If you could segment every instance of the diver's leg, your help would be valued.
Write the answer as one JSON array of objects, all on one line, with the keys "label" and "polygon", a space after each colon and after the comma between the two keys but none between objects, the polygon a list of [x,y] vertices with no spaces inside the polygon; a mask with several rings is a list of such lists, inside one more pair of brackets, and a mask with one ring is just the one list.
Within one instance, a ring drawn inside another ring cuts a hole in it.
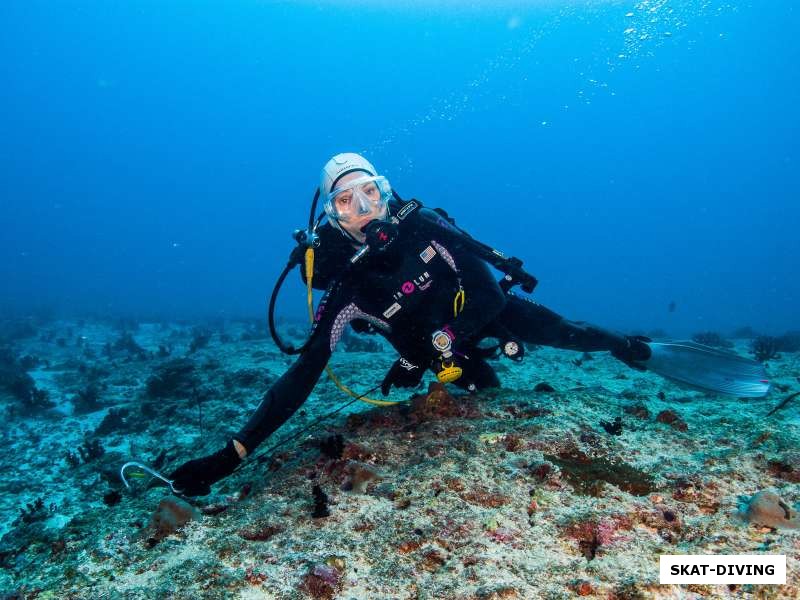
[{"label": "diver's leg", "polygon": [[612,351],[628,347],[628,337],[581,321],[569,321],[553,311],[533,301],[508,293],[508,301],[497,321],[513,335],[527,343],[545,345],[559,348],[590,352],[606,350]]}]

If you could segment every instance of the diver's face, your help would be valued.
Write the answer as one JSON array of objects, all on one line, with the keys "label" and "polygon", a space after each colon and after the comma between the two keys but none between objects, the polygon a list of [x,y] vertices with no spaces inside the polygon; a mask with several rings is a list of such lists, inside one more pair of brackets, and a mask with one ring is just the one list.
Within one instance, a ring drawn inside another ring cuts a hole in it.
[{"label": "diver's face", "polygon": [[[338,213],[348,217],[339,221],[340,226],[355,239],[363,243],[367,237],[360,229],[374,219],[384,218],[386,214],[385,204],[380,203],[381,193],[378,187],[373,181],[366,185],[360,186],[358,190],[346,189],[334,198],[335,207]],[[337,183],[336,187],[344,187],[349,183],[365,177],[365,172],[353,172],[343,177]],[[369,212],[365,212],[359,207],[364,206],[355,195],[360,193],[365,197],[370,208]]]}]

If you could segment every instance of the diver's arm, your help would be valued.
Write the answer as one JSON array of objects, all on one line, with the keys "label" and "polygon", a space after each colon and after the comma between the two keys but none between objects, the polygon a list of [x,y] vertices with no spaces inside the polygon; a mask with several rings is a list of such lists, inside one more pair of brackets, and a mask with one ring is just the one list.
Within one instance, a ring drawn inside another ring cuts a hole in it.
[{"label": "diver's arm", "polygon": [[239,442],[244,448],[246,453],[250,453],[294,414],[310,395],[325,367],[331,355],[329,335],[318,335],[318,328],[309,345],[287,371],[267,391],[257,409],[234,437],[234,442]]},{"label": "diver's arm", "polygon": [[311,393],[331,355],[331,332],[335,311],[331,303],[327,303],[328,310],[323,308],[319,322],[315,325],[309,344],[289,369],[267,391],[258,407],[244,426],[223,449],[207,456],[184,463],[169,476],[175,489],[186,495],[193,496],[208,494],[212,484],[230,475],[238,466],[246,455],[251,452],[295,413]]}]

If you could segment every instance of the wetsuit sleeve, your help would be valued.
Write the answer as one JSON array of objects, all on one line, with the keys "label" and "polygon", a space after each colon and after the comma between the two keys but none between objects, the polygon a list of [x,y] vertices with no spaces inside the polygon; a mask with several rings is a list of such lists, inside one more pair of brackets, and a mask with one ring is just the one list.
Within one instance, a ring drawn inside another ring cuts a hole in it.
[{"label": "wetsuit sleeve", "polygon": [[313,330],[310,343],[286,372],[267,391],[258,407],[241,430],[234,436],[245,448],[249,454],[293,415],[311,394],[331,355],[331,335],[334,318],[339,302],[329,302]]}]

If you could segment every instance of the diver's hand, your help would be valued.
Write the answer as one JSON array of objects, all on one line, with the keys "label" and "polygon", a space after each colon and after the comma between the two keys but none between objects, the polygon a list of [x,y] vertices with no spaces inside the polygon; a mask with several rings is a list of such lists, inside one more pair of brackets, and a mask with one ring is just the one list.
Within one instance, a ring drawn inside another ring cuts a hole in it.
[{"label": "diver's hand", "polygon": [[240,463],[241,459],[231,440],[224,448],[208,456],[186,462],[167,477],[173,481],[173,488],[181,494],[188,496],[204,496],[210,493],[212,484],[231,474]]},{"label": "diver's hand", "polygon": [[646,342],[652,342],[651,338],[644,336],[625,336],[625,340],[623,344],[616,348],[612,349],[611,353],[614,357],[623,362],[630,367],[638,370],[645,371],[647,367],[641,363],[648,360],[651,356],[652,352]]},{"label": "diver's hand", "polygon": [[424,369],[420,366],[412,362],[405,358],[401,357],[395,361],[381,384],[381,391],[384,396],[388,395],[392,385],[399,387],[417,387],[420,383],[424,375]]}]

